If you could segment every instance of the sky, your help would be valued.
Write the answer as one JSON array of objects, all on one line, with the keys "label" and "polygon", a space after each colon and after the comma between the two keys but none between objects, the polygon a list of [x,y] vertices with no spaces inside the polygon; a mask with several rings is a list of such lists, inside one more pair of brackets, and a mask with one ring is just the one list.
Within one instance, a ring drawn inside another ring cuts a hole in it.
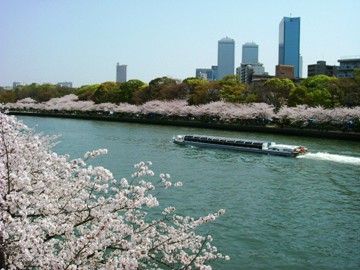
[{"label": "sky", "polygon": [[260,0],[254,1],[236,0],[72,0],[0,0],[0,86],[11,86],[15,80],[22,84],[72,82],[74,87],[116,80],[116,63],[127,65],[127,79],[137,79],[147,83],[156,78],[165,76],[182,80],[189,77],[195,77],[195,68],[209,68],[213,65],[217,65],[217,51],[218,41],[226,36],[235,40],[235,67],[240,66],[242,45],[247,42],[256,42],[259,46],[259,62],[264,63],[265,71],[273,76],[278,59],[279,24],[283,17],[301,17],[300,52],[303,58],[303,76],[307,77],[307,66],[323,59],[329,65],[338,65],[338,59],[346,57],[360,56],[360,0]]}]

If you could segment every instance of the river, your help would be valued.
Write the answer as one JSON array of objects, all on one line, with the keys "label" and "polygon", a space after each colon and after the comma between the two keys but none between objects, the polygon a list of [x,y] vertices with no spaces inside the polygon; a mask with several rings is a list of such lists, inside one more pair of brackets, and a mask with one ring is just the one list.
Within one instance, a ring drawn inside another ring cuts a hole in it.
[{"label": "river", "polygon": [[[213,263],[213,269],[360,269],[360,142],[322,139],[241,132],[140,124],[32,117],[22,116],[19,119],[29,126],[50,135],[61,134],[60,143],[55,147],[55,151],[62,154],[67,152],[72,158],[81,157],[89,149],[108,148],[109,154],[99,158],[96,162],[112,171],[117,180],[123,177],[130,178],[134,164],[140,161],[152,161],[155,174],[169,173],[174,182],[183,181],[183,188],[159,193],[160,207],[175,206],[178,213],[197,217],[226,208],[226,214],[202,229],[202,233],[210,233],[214,238],[214,244],[221,253],[229,255],[232,260]],[[170,141],[174,134],[201,134],[275,141],[279,143],[305,145],[309,150],[309,154],[299,158],[290,158],[215,149],[205,149],[177,146]]]}]

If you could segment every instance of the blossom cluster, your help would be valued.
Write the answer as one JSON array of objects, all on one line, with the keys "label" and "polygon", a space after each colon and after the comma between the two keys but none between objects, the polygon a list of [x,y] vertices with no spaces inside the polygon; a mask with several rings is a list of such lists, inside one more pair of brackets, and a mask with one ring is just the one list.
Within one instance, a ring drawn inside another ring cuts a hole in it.
[{"label": "blossom cluster", "polygon": [[229,257],[218,252],[216,247],[212,245],[213,240],[211,236],[202,236],[195,233],[197,227],[215,220],[226,212],[222,210],[197,219],[176,214],[176,208],[171,206],[161,209],[157,215],[150,214],[160,208],[154,190],[182,186],[181,182],[173,183],[169,174],[160,174],[158,178],[150,168],[152,162],[141,162],[134,166],[135,171],[130,178],[115,179],[110,171],[100,166],[91,166],[86,164],[86,160],[107,153],[105,149],[87,152],[84,157],[72,160],[66,155],[58,155],[50,149],[54,138],[37,134],[14,117],[0,114],[0,268],[11,269],[158,269],[211,269],[210,261],[216,259],[228,260]]},{"label": "blossom cluster", "polygon": [[109,112],[135,114],[157,114],[167,116],[190,116],[199,117],[204,116],[217,117],[221,120],[242,120],[259,118],[274,119],[291,119],[294,121],[305,121],[308,119],[315,119],[318,123],[346,121],[350,119],[360,121],[360,107],[348,108],[344,108],[340,107],[332,109],[327,109],[320,107],[309,107],[305,105],[299,105],[296,107],[290,107],[284,106],[276,113],[273,106],[265,103],[252,103],[248,104],[232,103],[222,101],[212,102],[207,104],[190,106],[185,100],[162,101],[156,100],[147,102],[141,105],[134,105],[126,103],[115,104],[111,103],[94,104],[92,101],[79,101],[77,95],[72,94],[59,98],[54,98],[46,102],[41,103],[37,103],[29,97],[14,103],[5,104],[5,108],[16,110],[31,109],[29,110],[62,111],[99,112]]}]

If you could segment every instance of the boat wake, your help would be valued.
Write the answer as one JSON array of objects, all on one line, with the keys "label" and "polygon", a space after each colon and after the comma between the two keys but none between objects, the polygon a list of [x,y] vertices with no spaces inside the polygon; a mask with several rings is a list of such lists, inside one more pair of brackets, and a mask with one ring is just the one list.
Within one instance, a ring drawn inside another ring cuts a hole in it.
[{"label": "boat wake", "polygon": [[297,158],[311,159],[314,160],[322,160],[335,162],[342,163],[352,164],[356,165],[360,165],[360,157],[356,157],[348,156],[343,155],[331,154],[324,152],[319,152],[317,153],[308,153],[304,155],[298,156]]}]

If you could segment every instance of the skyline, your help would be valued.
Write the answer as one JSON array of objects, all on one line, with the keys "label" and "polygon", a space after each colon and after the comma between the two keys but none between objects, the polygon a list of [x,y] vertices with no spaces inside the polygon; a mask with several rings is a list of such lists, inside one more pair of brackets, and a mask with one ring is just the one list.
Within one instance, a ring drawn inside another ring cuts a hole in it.
[{"label": "skyline", "polygon": [[182,80],[189,77],[194,77],[196,68],[207,68],[217,64],[217,49],[218,41],[227,36],[235,40],[235,68],[240,66],[242,45],[248,42],[255,42],[259,47],[259,62],[264,64],[265,71],[274,76],[278,59],[279,25],[283,17],[301,17],[300,44],[300,53],[303,58],[303,77],[307,77],[307,66],[323,59],[329,65],[338,65],[337,60],[347,56],[360,55],[360,36],[356,26],[360,24],[360,19],[357,13],[360,8],[360,1],[354,0],[337,1],[333,0],[306,1],[278,0],[270,5],[264,1],[250,3],[233,0],[216,1],[164,0],[151,1],[131,0],[120,1],[108,0],[102,2],[81,0],[75,1],[68,0],[53,2],[43,0],[33,1],[17,0],[0,0],[0,86],[10,86],[15,81],[27,84],[34,83],[55,83],[65,81],[73,82],[74,87],[108,81],[116,81],[116,64],[127,65],[127,78],[140,80],[147,83],[153,79],[165,76]]}]

